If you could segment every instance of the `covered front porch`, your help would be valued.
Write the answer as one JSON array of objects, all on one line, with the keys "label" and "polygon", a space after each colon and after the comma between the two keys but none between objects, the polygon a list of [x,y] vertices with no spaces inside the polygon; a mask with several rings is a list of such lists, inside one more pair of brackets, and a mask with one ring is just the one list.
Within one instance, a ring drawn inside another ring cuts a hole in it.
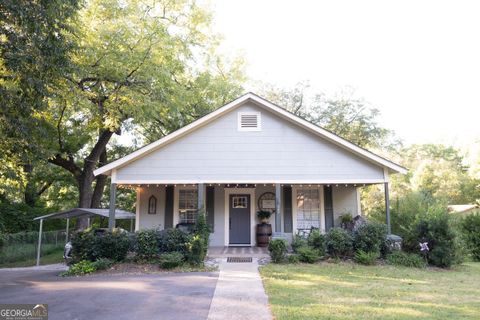
[{"label": "covered front porch", "polygon": [[230,247],[257,247],[256,227],[260,222],[256,215],[257,210],[267,210],[273,213],[268,222],[272,227],[273,237],[281,237],[290,242],[295,234],[317,228],[324,232],[335,226],[340,226],[342,215],[349,214],[353,217],[361,215],[360,188],[375,183],[382,183],[385,187],[386,221],[390,231],[388,188],[388,175],[384,182],[350,181],[335,181],[319,183],[308,181],[273,183],[262,182],[250,183],[209,183],[113,183],[111,189],[109,226],[114,227],[115,203],[117,188],[130,188],[136,190],[136,209],[135,230],[156,228],[161,230],[195,223],[198,213],[203,211],[211,228],[210,245],[218,254]]}]

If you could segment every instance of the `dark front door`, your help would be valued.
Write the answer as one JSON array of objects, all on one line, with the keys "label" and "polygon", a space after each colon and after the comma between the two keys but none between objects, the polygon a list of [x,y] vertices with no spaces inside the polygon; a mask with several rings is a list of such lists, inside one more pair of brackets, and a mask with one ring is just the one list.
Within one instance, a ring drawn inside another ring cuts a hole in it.
[{"label": "dark front door", "polygon": [[246,194],[232,194],[229,198],[229,242],[231,244],[241,244],[250,245],[250,204],[250,195]]}]

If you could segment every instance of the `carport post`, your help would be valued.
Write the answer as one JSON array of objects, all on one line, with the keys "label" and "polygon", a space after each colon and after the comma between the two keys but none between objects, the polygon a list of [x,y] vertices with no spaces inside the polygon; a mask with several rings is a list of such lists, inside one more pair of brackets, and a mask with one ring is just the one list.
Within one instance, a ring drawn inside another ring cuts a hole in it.
[{"label": "carport post", "polygon": [[109,225],[109,230],[112,231],[115,226],[115,211],[116,193],[117,184],[113,183],[111,184],[110,193],[109,212],[109,220],[108,227]]},{"label": "carport post", "polygon": [[39,266],[40,264],[40,255],[41,249],[42,235],[43,223],[43,219],[40,219],[39,234],[37,250],[37,253],[36,266]]}]

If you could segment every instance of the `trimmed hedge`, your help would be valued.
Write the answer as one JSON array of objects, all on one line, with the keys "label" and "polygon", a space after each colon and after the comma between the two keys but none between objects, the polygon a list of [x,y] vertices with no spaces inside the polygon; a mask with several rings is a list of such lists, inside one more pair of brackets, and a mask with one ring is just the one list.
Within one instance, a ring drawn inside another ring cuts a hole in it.
[{"label": "trimmed hedge", "polygon": [[365,253],[379,253],[385,244],[387,233],[387,229],[386,225],[374,222],[368,222],[358,227],[355,231],[353,235],[354,243],[354,248],[356,252],[362,251]]},{"label": "trimmed hedge", "polygon": [[276,263],[284,261],[286,256],[287,250],[287,242],[283,239],[274,239],[269,242],[268,247],[272,261]]},{"label": "trimmed hedge", "polygon": [[336,227],[331,229],[326,233],[325,240],[326,247],[328,254],[336,258],[341,257],[345,257],[351,255],[353,247],[353,241],[352,237],[349,232],[341,228]]},{"label": "trimmed hedge", "polygon": [[79,262],[83,260],[94,261],[103,258],[109,259],[115,261],[123,261],[125,258],[130,248],[131,242],[127,233],[119,229],[114,229],[112,232],[101,229],[87,229],[77,233],[72,236],[72,254],[73,262]]},{"label": "trimmed hedge", "polygon": [[471,214],[467,216],[462,220],[461,225],[462,235],[464,239],[466,245],[471,255],[473,260],[480,261],[480,212],[475,214]]}]

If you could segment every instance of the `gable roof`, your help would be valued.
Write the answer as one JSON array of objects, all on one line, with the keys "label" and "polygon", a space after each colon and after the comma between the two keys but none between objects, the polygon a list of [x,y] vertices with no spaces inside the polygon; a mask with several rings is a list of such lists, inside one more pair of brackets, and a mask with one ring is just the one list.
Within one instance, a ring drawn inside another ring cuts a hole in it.
[{"label": "gable roof", "polygon": [[297,116],[267,100],[253,93],[250,92],[243,95],[229,103],[185,126],[160,139],[141,148],[125,156],[95,170],[94,172],[95,176],[102,174],[110,175],[113,170],[124,166],[148,154],[177,139],[186,135],[218,118],[246,102],[249,101],[253,102],[260,107],[270,111],[280,117],[287,120],[320,137],[375,164],[390,170],[395,173],[407,174],[407,169],[393,162],[371,152],[341,137],[302,118]]}]

